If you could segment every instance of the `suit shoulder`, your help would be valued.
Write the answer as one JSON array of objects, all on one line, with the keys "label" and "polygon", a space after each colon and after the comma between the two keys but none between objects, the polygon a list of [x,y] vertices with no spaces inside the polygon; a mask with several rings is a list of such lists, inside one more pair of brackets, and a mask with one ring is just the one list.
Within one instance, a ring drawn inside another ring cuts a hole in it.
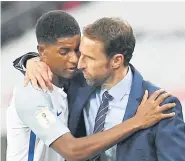
[{"label": "suit shoulder", "polygon": [[[158,90],[161,88],[152,83],[148,81],[143,81],[143,87],[144,89],[149,91],[149,95],[150,95],[157,90]],[[166,98],[164,102],[163,101],[163,105],[165,103],[170,103],[168,102],[172,103],[175,103],[179,106],[181,106],[181,102],[180,101],[177,97],[172,95],[172,96]],[[168,91],[164,91],[164,93],[166,92]]]},{"label": "suit shoulder", "polygon": [[142,85],[144,90],[148,90],[149,94],[149,95],[154,92],[160,89],[161,88],[149,81],[143,80],[143,84]]}]

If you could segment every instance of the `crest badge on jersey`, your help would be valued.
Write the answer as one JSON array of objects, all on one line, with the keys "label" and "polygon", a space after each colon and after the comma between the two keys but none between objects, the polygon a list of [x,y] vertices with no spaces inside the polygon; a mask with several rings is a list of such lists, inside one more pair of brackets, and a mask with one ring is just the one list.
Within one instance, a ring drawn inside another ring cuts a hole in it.
[{"label": "crest badge on jersey", "polygon": [[55,116],[47,107],[43,107],[43,108],[35,113],[35,115],[40,125],[44,128],[49,128],[52,124],[56,122],[56,120]]}]

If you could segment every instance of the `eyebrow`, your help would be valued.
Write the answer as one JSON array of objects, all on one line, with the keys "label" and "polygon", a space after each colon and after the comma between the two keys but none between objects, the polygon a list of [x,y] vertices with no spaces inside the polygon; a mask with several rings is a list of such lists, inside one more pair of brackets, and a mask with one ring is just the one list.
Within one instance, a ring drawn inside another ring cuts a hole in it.
[{"label": "eyebrow", "polygon": [[70,49],[71,48],[63,47],[58,48],[61,50],[61,49],[64,50],[69,51]]},{"label": "eyebrow", "polygon": [[83,55],[94,60],[97,60],[93,57],[88,55],[82,54]]}]

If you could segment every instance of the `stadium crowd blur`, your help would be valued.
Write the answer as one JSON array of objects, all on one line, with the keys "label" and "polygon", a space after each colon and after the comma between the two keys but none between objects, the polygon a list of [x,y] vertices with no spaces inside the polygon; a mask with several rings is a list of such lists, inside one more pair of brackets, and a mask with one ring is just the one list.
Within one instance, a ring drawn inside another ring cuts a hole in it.
[{"label": "stadium crowd blur", "polygon": [[2,1],[1,4],[1,10],[2,14],[1,27],[2,31],[1,41],[2,45],[3,45],[13,38],[16,38],[20,36],[30,29],[33,28],[36,23],[37,20],[41,15],[49,10],[60,9],[65,10],[69,10],[88,2],[80,1],[54,1],[50,2],[44,1],[37,2],[29,1]]}]

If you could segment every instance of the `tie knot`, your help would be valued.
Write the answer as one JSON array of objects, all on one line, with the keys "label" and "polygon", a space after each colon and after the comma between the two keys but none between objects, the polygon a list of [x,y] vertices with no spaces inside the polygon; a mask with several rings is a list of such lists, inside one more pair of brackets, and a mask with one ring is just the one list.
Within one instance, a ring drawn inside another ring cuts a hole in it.
[{"label": "tie knot", "polygon": [[103,94],[102,99],[103,103],[106,99],[108,101],[112,101],[113,99],[113,97],[107,92],[109,91],[105,91]]}]

